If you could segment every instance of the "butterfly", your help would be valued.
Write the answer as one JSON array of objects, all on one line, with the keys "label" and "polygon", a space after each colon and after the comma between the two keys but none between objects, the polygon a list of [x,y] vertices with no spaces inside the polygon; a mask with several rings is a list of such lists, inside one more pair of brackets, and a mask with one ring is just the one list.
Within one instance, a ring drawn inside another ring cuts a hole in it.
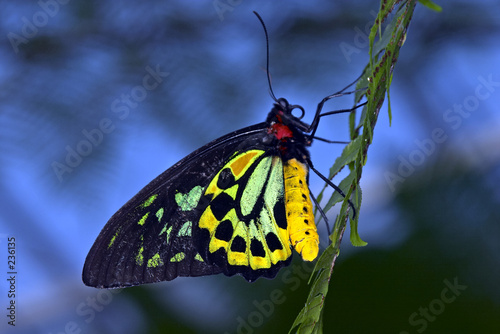
[{"label": "butterfly", "polygon": [[[305,113],[303,106],[290,104],[284,97],[277,99],[273,93],[268,73],[269,87],[274,103],[264,122],[232,132],[209,143],[188,155],[149,183],[113,215],[100,233],[87,256],[81,277],[86,285],[99,288],[115,288],[171,280],[180,276],[202,276],[222,273],[228,276],[239,274],[251,283],[260,277],[274,278],[281,268],[291,263],[293,249],[306,261],[313,261],[319,253],[319,239],[314,217],[312,198],[318,206],[308,187],[310,169],[345,197],[344,193],[327,178],[320,174],[313,166],[308,149],[314,139],[326,140],[314,137],[321,117],[335,113],[353,111],[345,110],[322,113],[323,104],[331,98],[341,95],[344,90],[326,97],[320,102],[311,125],[301,121]],[[269,54],[267,31],[261,17],[255,12],[264,27]],[[295,110],[300,110],[300,116],[293,115]],[[349,200],[354,216],[356,210]],[[269,55],[266,63],[269,69]]]}]

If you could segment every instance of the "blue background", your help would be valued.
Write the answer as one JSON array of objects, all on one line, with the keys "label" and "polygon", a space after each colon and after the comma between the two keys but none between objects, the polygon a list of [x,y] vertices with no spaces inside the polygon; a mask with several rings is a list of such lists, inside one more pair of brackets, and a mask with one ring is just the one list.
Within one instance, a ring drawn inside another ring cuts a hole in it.
[{"label": "blue background", "polygon": [[[266,23],[270,37],[272,80],[275,94],[307,109],[305,120],[310,122],[318,101],[356,79],[368,61],[367,31],[379,6],[372,1],[246,1],[168,2],[54,1],[4,3],[1,13],[0,78],[0,269],[0,328],[2,333],[220,333],[283,332],[289,329],[307,297],[307,273],[312,268],[296,261],[273,281],[261,279],[250,285],[240,277],[179,278],[171,282],[114,291],[98,290],[82,285],[81,270],[88,250],[109,217],[154,177],[196,148],[226,133],[264,120],[272,104],[265,75],[265,41],[262,29],[251,10],[258,11]],[[393,118],[390,127],[386,102],[380,116],[361,181],[363,200],[358,231],[369,246],[354,249],[346,236],[331,284],[324,313],[325,331],[340,333],[463,333],[498,332],[500,312],[499,266],[500,176],[500,100],[499,35],[500,7],[497,1],[442,1],[443,13],[436,13],[418,5],[396,68],[390,93]],[[17,274],[16,293],[17,316],[15,329],[7,325],[7,237],[16,237]],[[315,166],[326,174],[343,147],[316,142],[310,150]],[[346,114],[324,118],[317,135],[334,140],[348,140]],[[148,67],[169,73],[154,90],[141,89]],[[89,147],[85,133],[94,133],[103,121],[111,125]],[[343,97],[327,103],[330,110],[351,107],[352,97]],[[310,184],[316,195],[323,185],[313,174]],[[136,97],[136,103],[128,106],[119,100],[128,94]],[[72,149],[84,152],[80,159],[67,158]],[[322,245],[327,244],[326,229],[320,227]],[[58,163],[69,166],[64,172],[53,169]],[[218,12],[213,3],[229,4]],[[432,139],[435,131],[444,133],[438,141]]]}]

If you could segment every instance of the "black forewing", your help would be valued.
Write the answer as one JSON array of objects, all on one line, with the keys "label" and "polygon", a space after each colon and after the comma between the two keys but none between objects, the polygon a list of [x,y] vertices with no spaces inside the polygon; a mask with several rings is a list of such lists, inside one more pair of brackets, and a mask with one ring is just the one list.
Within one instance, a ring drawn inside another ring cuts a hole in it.
[{"label": "black forewing", "polygon": [[[83,280],[86,285],[101,288],[122,287],[171,280],[179,276],[198,276],[222,273],[221,268],[200,260],[191,236],[181,232],[181,228],[189,221],[196,225],[203,208],[199,206],[196,210],[183,211],[175,201],[176,194],[188,194],[196,185],[205,188],[227,159],[236,151],[258,147],[262,148],[268,137],[266,123],[261,123],[234,132],[217,139],[200,148],[187,156],[153,180],[113,215],[99,235],[87,256],[83,271]],[[144,202],[154,194],[158,195],[153,202],[145,207]],[[182,258],[170,261],[176,254],[183,254]],[[163,209],[163,214],[158,216],[158,210]]]}]

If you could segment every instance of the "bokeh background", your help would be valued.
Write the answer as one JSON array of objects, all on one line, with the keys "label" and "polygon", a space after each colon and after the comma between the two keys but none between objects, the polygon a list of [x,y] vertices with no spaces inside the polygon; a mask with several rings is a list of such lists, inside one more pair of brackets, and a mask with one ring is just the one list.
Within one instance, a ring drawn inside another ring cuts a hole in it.
[{"label": "bokeh background", "polygon": [[[81,270],[88,250],[109,217],[154,177],[194,149],[223,134],[264,120],[271,106],[265,74],[265,41],[263,31],[252,10],[260,12],[270,33],[271,70],[275,94],[307,109],[306,121],[311,119],[318,101],[354,80],[368,61],[367,32],[379,7],[376,1],[270,1],[136,2],[42,0],[3,2],[0,14],[1,43],[0,48],[0,269],[0,329],[1,333],[285,333],[304,304],[308,290],[307,279],[311,267],[295,261],[274,280],[261,279],[251,285],[239,277],[182,278],[154,285],[111,291],[88,288],[81,282]],[[359,232],[369,246],[354,249],[345,237],[324,310],[325,333],[500,333],[500,149],[500,43],[500,4],[496,1],[439,1],[444,11],[438,14],[418,5],[395,71],[391,90],[392,126],[385,106],[380,115],[361,182],[363,193]],[[7,325],[7,237],[16,238],[17,273],[16,292],[17,315],[15,328]],[[316,142],[310,150],[316,167],[327,173],[343,146]],[[334,140],[347,140],[347,115],[323,118],[318,135]],[[144,90],[143,78],[152,70],[162,73],[155,88]],[[352,97],[343,97],[328,103],[329,110],[351,107]],[[100,127],[106,131],[89,146],[86,136]],[[311,175],[311,188],[317,195],[323,184]],[[320,226],[322,245],[328,243],[324,226]],[[76,149],[84,154],[75,158]]]}]

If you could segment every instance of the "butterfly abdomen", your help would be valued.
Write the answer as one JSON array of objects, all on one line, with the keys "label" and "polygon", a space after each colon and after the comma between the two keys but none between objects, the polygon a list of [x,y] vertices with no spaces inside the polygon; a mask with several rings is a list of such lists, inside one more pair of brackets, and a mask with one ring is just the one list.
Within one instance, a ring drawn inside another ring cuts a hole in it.
[{"label": "butterfly abdomen", "polygon": [[314,219],[313,210],[307,182],[308,169],[306,165],[300,162],[296,159],[290,159],[284,163],[283,170],[284,168],[285,203],[290,241],[295,249],[302,257],[306,261],[312,261],[317,257],[319,249],[319,239]]}]

